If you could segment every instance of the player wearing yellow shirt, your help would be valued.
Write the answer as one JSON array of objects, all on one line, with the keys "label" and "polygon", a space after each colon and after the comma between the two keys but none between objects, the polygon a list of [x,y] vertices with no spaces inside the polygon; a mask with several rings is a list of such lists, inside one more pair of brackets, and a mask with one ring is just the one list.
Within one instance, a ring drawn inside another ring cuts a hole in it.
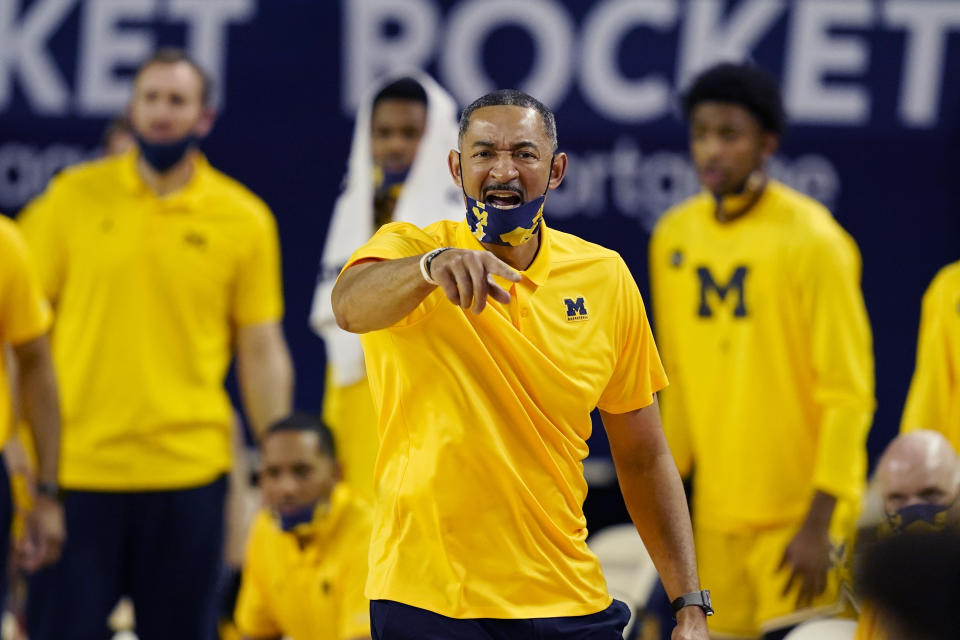
[{"label": "player wearing yellow shirt", "polygon": [[371,522],[371,506],[342,481],[332,433],[314,417],[298,414],[278,422],[269,429],[262,442],[261,487],[267,508],[258,513],[249,538],[235,617],[238,629],[244,638],[257,640],[284,636],[296,640],[350,640],[370,637],[369,604],[363,593],[366,578]]},{"label": "player wearing yellow shirt", "polygon": [[475,101],[461,114],[459,150],[450,151],[449,168],[467,203],[467,221],[434,223],[422,229],[401,222],[386,225],[351,257],[331,296],[337,321],[346,330],[361,334],[379,421],[381,444],[376,466],[377,492],[368,581],[373,637],[381,640],[498,637],[619,638],[629,614],[624,605],[610,599],[597,560],[587,548],[582,503],[587,490],[582,471],[592,408],[600,407],[629,510],[679,611],[674,638],[707,639],[704,613],[705,595],[699,591],[686,500],[663,436],[653,394],[667,385],[637,287],[619,255],[544,225],[545,194],[563,181],[568,158],[557,150],[553,112],[519,91],[497,91]]},{"label": "player wearing yellow shirt", "polygon": [[222,556],[225,473],[230,467],[231,406],[222,385],[235,348],[239,380],[251,424],[260,429],[289,411],[292,373],[280,325],[282,301],[276,227],[268,208],[245,188],[212,168],[194,147],[214,121],[203,71],[179,51],[160,51],[137,72],[129,113],[138,141],[138,151],[64,171],[22,214],[23,229],[37,262],[42,288],[57,310],[52,345],[64,407],[63,458],[60,472],[69,536],[60,562],[32,577],[27,612],[30,637],[40,640],[98,637],[106,632],[106,617],[122,593],[133,599],[139,639],[208,638]]},{"label": "player wearing yellow shirt", "polygon": [[[26,529],[17,549],[18,565],[32,571],[55,561],[59,556],[65,535],[63,511],[57,486],[60,439],[60,415],[56,384],[48,337],[51,320],[50,308],[43,295],[28,256],[28,249],[14,222],[0,214],[0,346],[10,345],[11,362],[16,368],[16,388],[12,390],[6,367],[6,358],[0,353],[0,446],[6,446],[11,437],[14,415],[11,393],[18,394],[23,414],[31,427],[37,455],[36,490],[33,505],[25,520]],[[10,533],[13,509],[10,480],[6,464],[0,461],[0,604],[6,600]]]},{"label": "player wearing yellow shirt", "polygon": [[873,369],[870,329],[859,286],[860,260],[856,245],[822,205],[767,177],[763,166],[776,148],[784,120],[780,98],[774,81],[753,67],[724,64],[706,71],[694,81],[683,102],[690,124],[692,157],[705,191],[666,213],[654,232],[649,253],[657,337],[673,383],[663,398],[664,427],[682,475],[693,473],[693,521],[702,579],[712,587],[719,614],[710,622],[713,635],[781,638],[791,626],[836,600],[837,577],[827,571],[850,529],[866,475],[865,441],[873,409]]},{"label": "player wearing yellow shirt", "polygon": [[960,261],[943,268],[932,281],[924,296],[918,342],[916,366],[901,422],[901,431],[906,432],[915,429],[928,429],[942,432],[956,449],[960,450]]}]

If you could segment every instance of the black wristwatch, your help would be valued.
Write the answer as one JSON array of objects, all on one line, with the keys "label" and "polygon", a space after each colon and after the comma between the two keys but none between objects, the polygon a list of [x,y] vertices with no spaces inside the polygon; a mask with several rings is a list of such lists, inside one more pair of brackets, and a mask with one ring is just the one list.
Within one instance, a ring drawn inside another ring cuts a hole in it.
[{"label": "black wristwatch", "polygon": [[696,606],[701,608],[707,616],[714,615],[714,610],[711,603],[709,590],[702,590],[685,594],[672,601],[671,605],[675,619],[677,613],[683,608],[689,606]]},{"label": "black wristwatch", "polygon": [[54,482],[37,482],[36,487],[36,494],[39,496],[44,496],[57,501],[62,501],[63,497],[63,493],[58,484]]}]

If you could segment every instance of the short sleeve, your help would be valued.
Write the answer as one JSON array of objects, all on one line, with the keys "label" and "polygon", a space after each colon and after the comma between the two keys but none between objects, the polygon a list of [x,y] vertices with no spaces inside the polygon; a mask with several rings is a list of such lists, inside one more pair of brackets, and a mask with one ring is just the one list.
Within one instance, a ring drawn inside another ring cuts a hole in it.
[{"label": "short sleeve", "polygon": [[598,408],[609,413],[624,413],[650,405],[653,401],[653,394],[665,387],[668,383],[652,334],[642,298],[633,278],[623,261],[618,258],[616,275],[618,308],[617,325],[614,330],[619,354],[613,373],[598,402]]},{"label": "short sleeve", "polygon": [[254,522],[248,542],[242,572],[241,583],[234,615],[234,619],[238,630],[242,636],[259,637],[271,637],[280,636],[282,632],[275,620],[265,593],[263,585],[264,579],[262,562],[266,559],[262,557],[265,542],[263,534],[264,530],[264,520],[262,512]]},{"label": "short sleeve", "polygon": [[264,205],[254,221],[248,249],[241,258],[235,283],[233,310],[233,318],[237,326],[247,326],[281,320],[283,313],[282,281],[278,233],[274,218]]},{"label": "short sleeve", "polygon": [[420,255],[438,247],[437,241],[424,231],[410,223],[402,222],[394,222],[382,226],[371,238],[368,242],[356,250],[350,257],[343,269],[343,271],[360,261],[372,259],[385,260],[405,258]]},{"label": "short sleeve", "polygon": [[52,320],[52,316],[49,305],[44,296],[30,260],[27,246],[14,223],[4,218],[0,222],[0,295],[0,339],[15,346],[32,340],[44,334],[49,330]]}]

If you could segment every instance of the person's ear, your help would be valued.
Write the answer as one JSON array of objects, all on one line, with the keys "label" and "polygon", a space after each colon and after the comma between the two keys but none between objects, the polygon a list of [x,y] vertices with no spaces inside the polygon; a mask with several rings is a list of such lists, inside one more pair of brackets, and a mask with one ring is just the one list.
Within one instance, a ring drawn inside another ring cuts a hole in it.
[{"label": "person's ear", "polygon": [[549,189],[553,190],[560,186],[566,174],[568,163],[568,154],[560,152],[554,156],[549,183]]},{"label": "person's ear", "polygon": [[461,169],[460,158],[460,153],[456,150],[451,150],[448,155],[448,167],[454,182],[461,190],[463,189]]}]

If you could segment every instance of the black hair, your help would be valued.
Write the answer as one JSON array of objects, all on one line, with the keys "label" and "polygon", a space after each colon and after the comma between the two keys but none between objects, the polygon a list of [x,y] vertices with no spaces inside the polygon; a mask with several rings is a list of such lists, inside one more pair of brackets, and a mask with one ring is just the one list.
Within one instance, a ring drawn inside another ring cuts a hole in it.
[{"label": "black hair", "polygon": [[198,63],[182,50],[177,48],[168,47],[159,49],[139,66],[136,71],[134,77],[135,81],[141,74],[147,68],[156,64],[169,64],[186,63],[200,76],[202,85],[201,92],[201,98],[204,105],[208,105],[212,98],[213,84],[211,78],[206,72]]},{"label": "black hair", "polygon": [[463,137],[469,126],[471,115],[478,109],[493,106],[518,106],[533,109],[539,113],[546,133],[551,143],[553,153],[558,149],[558,143],[556,119],[552,111],[537,99],[519,90],[505,89],[489,93],[476,100],[465,108],[461,114],[459,126],[458,144],[462,142]]},{"label": "black hair", "polygon": [[696,106],[704,102],[718,102],[735,104],[744,108],[754,116],[765,131],[779,135],[783,133],[786,125],[786,116],[776,80],[769,74],[758,67],[746,64],[721,63],[706,70],[697,76],[682,97],[682,106],[685,117],[689,120]]},{"label": "black hair", "polygon": [[946,640],[956,638],[957,623],[954,611],[960,596],[960,534],[950,529],[940,532],[909,532],[882,539],[871,545],[865,553],[856,576],[857,593],[884,615],[899,623],[912,639]]},{"label": "black hair", "polygon": [[384,86],[376,95],[373,100],[374,108],[380,101],[391,99],[419,102],[426,105],[428,101],[426,92],[420,83],[411,77],[402,77]]},{"label": "black hair", "polygon": [[328,426],[317,416],[303,412],[296,412],[272,424],[268,429],[265,438],[277,433],[292,432],[313,433],[317,435],[320,452],[336,459],[336,449],[334,437]]}]

